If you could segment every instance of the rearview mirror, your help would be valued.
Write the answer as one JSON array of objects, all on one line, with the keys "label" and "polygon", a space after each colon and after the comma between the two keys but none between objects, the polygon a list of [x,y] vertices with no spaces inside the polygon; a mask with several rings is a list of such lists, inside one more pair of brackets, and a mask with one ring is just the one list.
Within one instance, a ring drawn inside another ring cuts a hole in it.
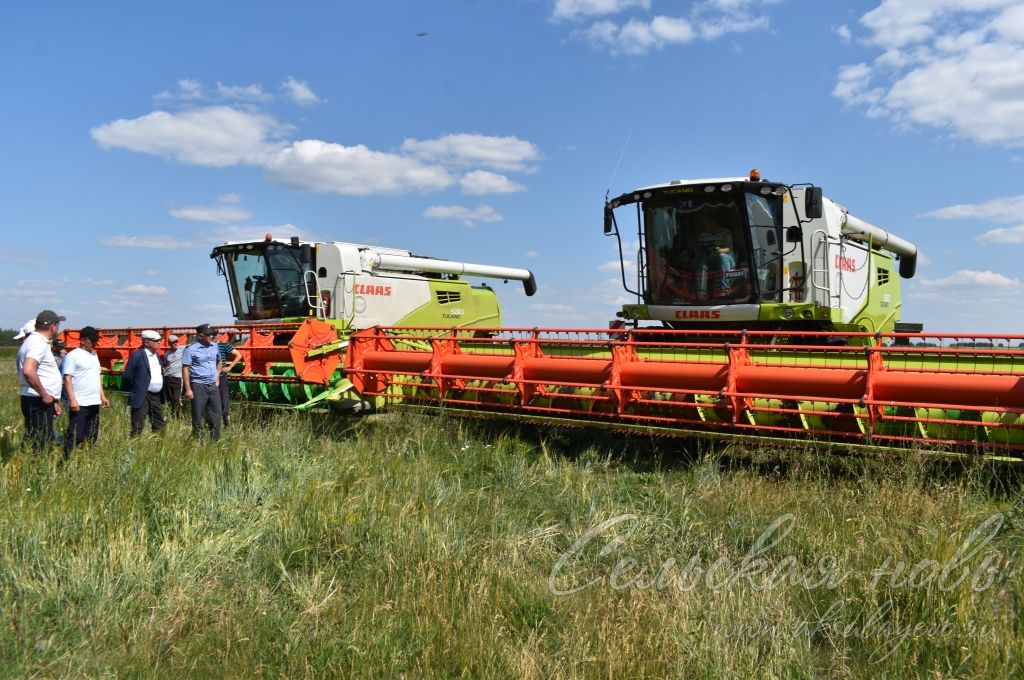
[{"label": "rearview mirror", "polygon": [[604,235],[610,235],[615,233],[615,222],[612,208],[610,206],[606,205],[604,209]]},{"label": "rearview mirror", "polygon": [[786,228],[786,233],[785,237],[787,242],[792,243],[796,243],[802,241],[802,229],[798,226],[791,226]]},{"label": "rearview mirror", "polygon": [[821,218],[823,214],[822,191],[821,187],[811,186],[805,190],[804,196],[805,200],[804,212],[807,219],[816,219]]}]

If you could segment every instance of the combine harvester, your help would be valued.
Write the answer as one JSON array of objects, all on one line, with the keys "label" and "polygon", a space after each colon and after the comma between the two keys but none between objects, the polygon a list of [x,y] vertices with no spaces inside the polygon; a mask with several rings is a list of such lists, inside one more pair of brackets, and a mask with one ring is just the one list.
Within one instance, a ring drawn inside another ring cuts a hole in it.
[{"label": "combine harvester", "polygon": [[[852,446],[893,447],[1020,454],[1024,447],[1024,336],[924,334],[920,325],[900,323],[900,279],[915,275],[916,246],[852,215],[813,186],[762,181],[754,174],[747,178],[674,181],[624,194],[605,204],[604,232],[619,239],[623,285],[638,301],[624,306],[609,329],[502,329],[494,291],[466,283],[462,274],[522,280],[529,295],[536,287],[530,271],[414,257],[407,252],[336,243],[304,244],[296,240],[225,244],[212,252],[226,278],[238,325],[221,330],[244,355],[244,372],[232,377],[244,399],[299,408],[328,407],[348,411],[385,407],[443,409],[452,414],[662,434],[768,440],[815,439]],[[138,339],[137,330],[106,331],[99,350],[112,380]],[[635,211],[638,253],[624,254],[615,211]],[[627,280],[627,257],[637,272],[635,282]]]},{"label": "combine harvester", "polygon": [[[496,292],[486,285],[472,285],[463,275],[521,281],[528,296],[536,293],[536,282],[530,270],[468,263],[412,255],[409,251],[340,242],[305,243],[294,237],[287,241],[277,240],[268,234],[263,241],[225,243],[210,253],[227,284],[235,325],[219,326],[217,340],[231,342],[243,357],[238,371],[229,376],[234,391],[244,400],[303,410],[327,405],[339,410],[359,410],[369,405],[355,395],[341,368],[343,354],[353,331],[379,325],[440,326],[447,328],[490,328],[502,325]],[[130,354],[142,346],[141,328],[103,328],[96,348],[108,389],[121,390],[121,374]],[[169,349],[167,338],[173,334],[186,338],[193,334],[194,328],[167,327],[156,330],[162,333],[161,351]],[[70,348],[78,345],[78,331],[65,331],[65,339]]]}]

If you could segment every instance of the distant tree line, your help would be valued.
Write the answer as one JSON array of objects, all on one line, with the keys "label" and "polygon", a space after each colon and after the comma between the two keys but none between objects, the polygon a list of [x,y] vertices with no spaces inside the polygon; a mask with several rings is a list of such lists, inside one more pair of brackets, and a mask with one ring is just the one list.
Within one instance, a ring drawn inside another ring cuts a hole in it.
[{"label": "distant tree line", "polygon": [[17,334],[17,329],[0,329],[0,346],[15,346],[20,344],[12,338]]}]

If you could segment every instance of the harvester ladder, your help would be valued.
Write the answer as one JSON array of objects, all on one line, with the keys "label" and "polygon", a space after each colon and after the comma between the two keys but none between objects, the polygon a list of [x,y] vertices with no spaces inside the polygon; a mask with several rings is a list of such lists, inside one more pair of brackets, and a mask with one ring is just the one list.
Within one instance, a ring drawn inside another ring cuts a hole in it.
[{"label": "harvester ladder", "polygon": [[812,247],[811,270],[810,283],[813,301],[817,302],[822,299],[826,306],[832,306],[833,295],[830,288],[828,263],[829,259],[829,242],[827,233],[823,230],[819,229],[813,232],[811,237]]},{"label": "harvester ladder", "polygon": [[[316,310],[316,315],[318,319],[325,320],[325,312],[323,303],[322,294],[316,273],[311,270],[305,270],[303,274],[305,293],[306,291],[307,302],[312,309]],[[309,294],[312,289],[313,294]]]}]

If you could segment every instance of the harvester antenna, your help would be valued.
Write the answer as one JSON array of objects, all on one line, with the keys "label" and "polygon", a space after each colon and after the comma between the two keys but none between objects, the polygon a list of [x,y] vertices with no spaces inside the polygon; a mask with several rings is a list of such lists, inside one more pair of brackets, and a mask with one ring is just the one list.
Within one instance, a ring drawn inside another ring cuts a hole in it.
[{"label": "harvester antenna", "polygon": [[625,141],[619,157],[609,181],[609,186],[606,192],[605,201],[607,203],[611,188],[622,160],[627,149],[633,133],[633,128],[629,132]]}]

